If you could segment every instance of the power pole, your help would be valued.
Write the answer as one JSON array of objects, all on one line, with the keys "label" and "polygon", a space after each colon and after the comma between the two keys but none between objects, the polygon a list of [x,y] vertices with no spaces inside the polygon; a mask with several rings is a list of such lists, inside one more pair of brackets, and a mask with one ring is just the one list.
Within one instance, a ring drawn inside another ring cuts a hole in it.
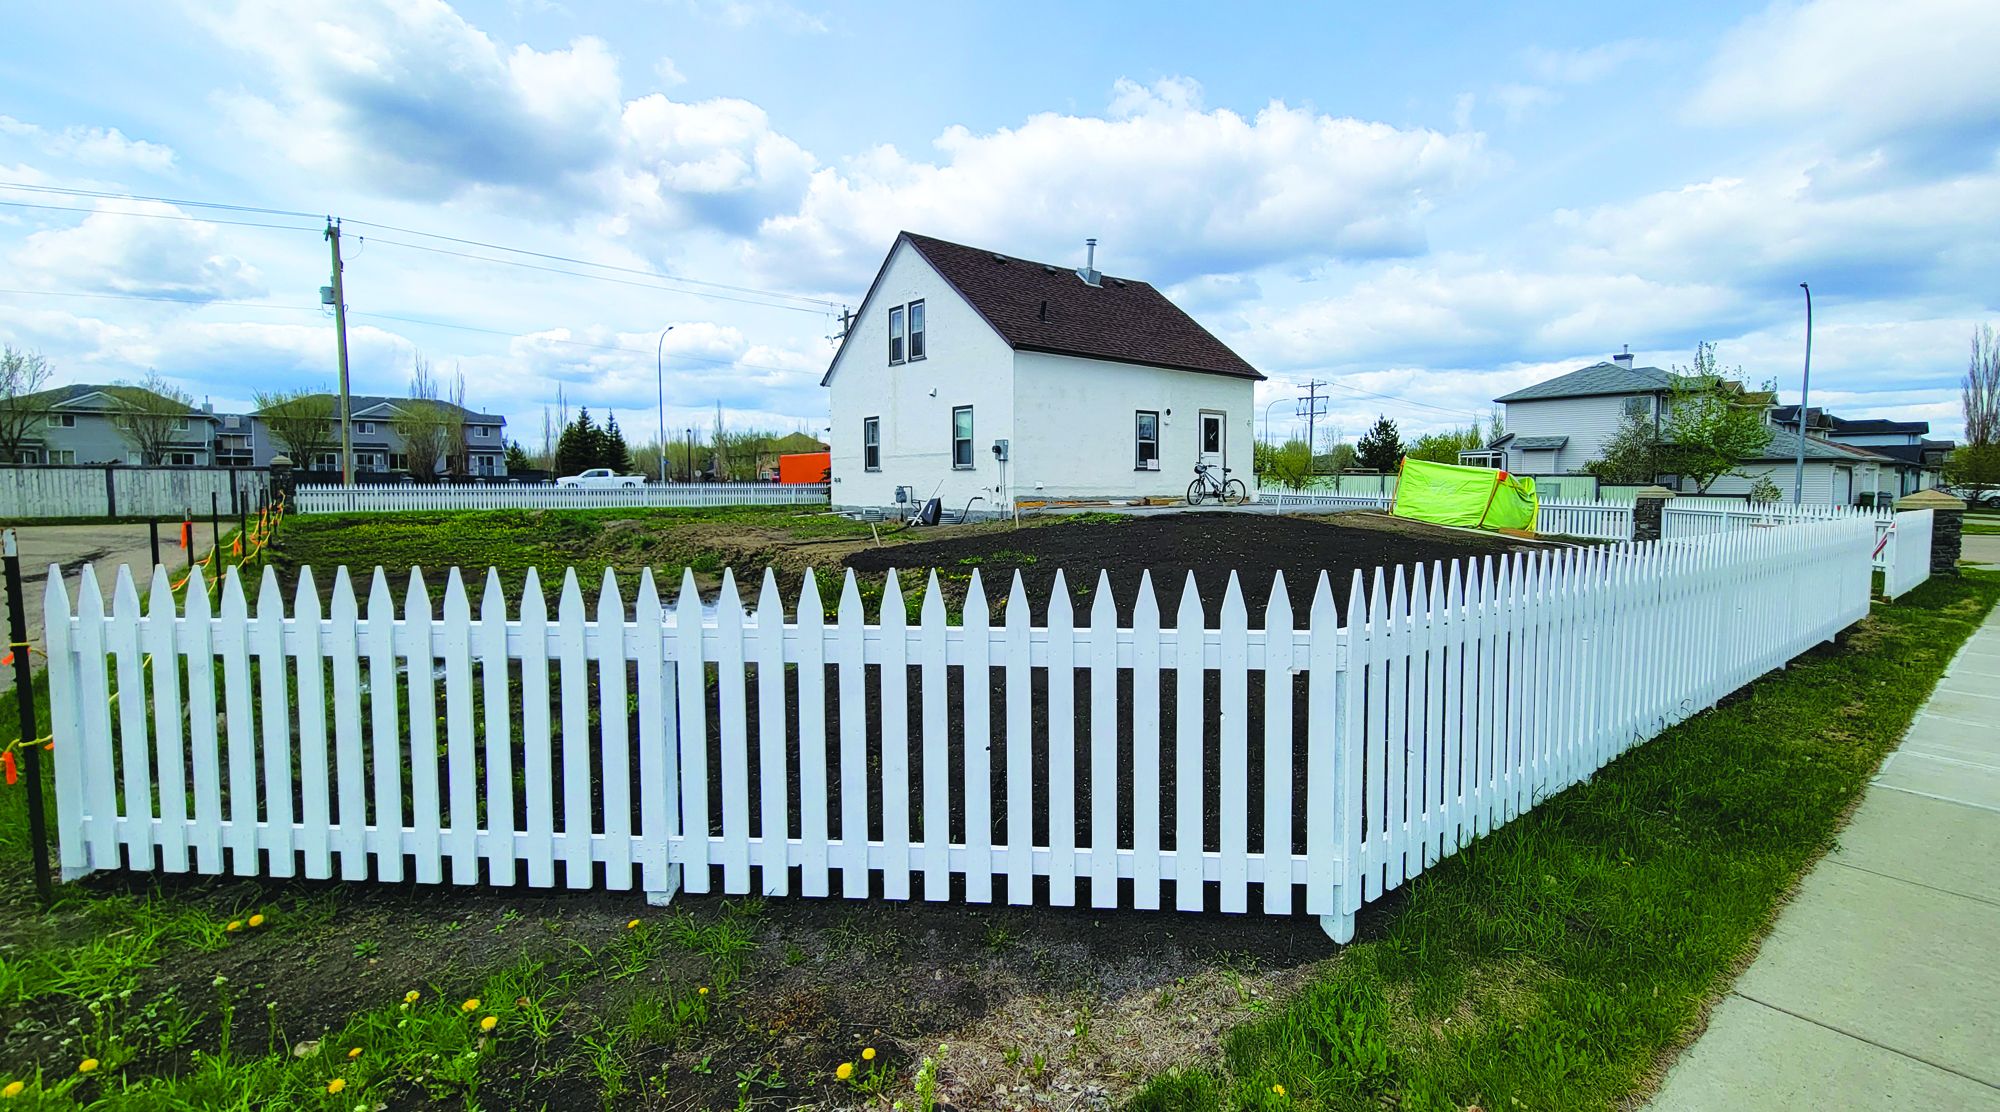
[{"label": "power pole", "polygon": [[1319,412],[1319,404],[1324,398],[1316,391],[1329,383],[1318,380],[1311,380],[1305,385],[1306,395],[1301,403],[1308,426],[1306,442],[1308,449],[1309,473],[1316,467],[1317,453],[1315,437],[1316,418]]},{"label": "power pole", "polygon": [[1806,441],[1810,378],[1810,361],[1812,338],[1812,308],[1809,285],[1803,282],[1799,286],[1805,291],[1806,313],[1806,336],[1804,369],[1797,427],[1798,442],[1796,450],[1793,505],[1798,505],[1802,502],[1803,479],[1803,469]]},{"label": "power pole", "polygon": [[[351,409],[349,363],[344,299],[343,268],[340,250],[340,221],[329,216],[324,234],[331,248],[333,306],[335,315],[339,372],[339,420],[340,424],[342,485],[350,488],[353,484],[353,456],[351,432]],[[310,468],[311,461],[300,461],[303,466]]]}]

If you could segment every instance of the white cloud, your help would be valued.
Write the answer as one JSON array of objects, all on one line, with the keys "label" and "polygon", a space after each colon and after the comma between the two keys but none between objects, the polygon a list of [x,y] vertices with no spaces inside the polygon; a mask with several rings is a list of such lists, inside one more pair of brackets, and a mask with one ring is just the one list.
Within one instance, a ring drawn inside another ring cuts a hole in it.
[{"label": "white cloud", "polygon": [[1275,101],[1248,118],[1226,109],[1204,110],[1196,82],[1170,78],[1147,88],[1121,81],[1114,89],[1110,118],[1044,113],[987,134],[953,126],[935,139],[936,161],[919,160],[885,145],[815,175],[800,211],[768,220],[751,257],[765,273],[801,276],[807,284],[850,285],[870,270],[898,229],[918,230],[1024,255],[1067,260],[1090,234],[1101,238],[1108,270],[1161,281],[1309,258],[1398,256],[1426,250],[1423,219],[1437,199],[1484,172],[1489,160],[1479,135],[1453,135],[1323,115]]},{"label": "white cloud", "polygon": [[1526,60],[1531,71],[1539,81],[1550,84],[1581,85],[1597,83],[1660,52],[1660,45],[1644,39],[1621,39],[1577,49],[1561,50],[1534,48],[1526,52]]},{"label": "white cloud", "polygon": [[1786,122],[1829,129],[1851,141],[1870,142],[1893,137],[1901,130],[1970,132],[1984,138],[1983,154],[1991,154],[1994,131],[2000,124],[2000,68],[1992,64],[2000,51],[2000,6],[1985,0],[1904,0],[1895,4],[1866,0],[1817,0],[1803,5],[1779,4],[1741,25],[1726,38],[1689,107],[1694,119],[1714,123]]},{"label": "white cloud", "polygon": [[1509,123],[1518,123],[1535,109],[1555,103],[1559,99],[1554,92],[1543,86],[1510,83],[1497,86],[1491,94],[1494,100],[1501,105]]},{"label": "white cloud", "polygon": [[138,212],[164,217],[186,217],[176,206],[155,202],[99,202],[96,211],[72,227],[35,232],[12,254],[12,263],[38,284],[195,301],[263,296],[266,291],[261,272],[243,259],[221,249],[218,226],[195,219],[150,219],[120,214]]},{"label": "white cloud", "polygon": [[174,165],[176,156],[171,147],[144,140],[131,139],[117,128],[73,126],[59,130],[52,130],[0,114],[0,135],[20,140],[53,157],[82,165],[126,168],[157,173],[169,171]]}]

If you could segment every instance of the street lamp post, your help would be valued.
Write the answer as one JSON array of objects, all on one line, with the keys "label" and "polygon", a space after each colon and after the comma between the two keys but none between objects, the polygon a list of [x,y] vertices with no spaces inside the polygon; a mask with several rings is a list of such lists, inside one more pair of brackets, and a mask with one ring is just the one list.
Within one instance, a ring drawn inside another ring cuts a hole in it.
[{"label": "street lamp post", "polygon": [[674,326],[668,326],[660,335],[656,350],[656,371],[659,395],[659,422],[660,480],[663,485],[668,481],[667,443],[664,398],[663,347],[666,336],[672,331]]},{"label": "street lamp post", "polygon": [[1806,337],[1804,369],[1798,415],[1797,430],[1798,440],[1795,462],[1794,506],[1802,503],[1803,476],[1810,380],[1810,360],[1812,340],[1812,306],[1809,285],[1803,281],[1799,287],[1805,291],[1806,303]]},{"label": "street lamp post", "polygon": [[1267,404],[1263,417],[1264,435],[1264,440],[1267,445],[1271,443],[1270,435],[1269,422],[1270,412],[1272,407],[1288,399],[1279,398]]}]

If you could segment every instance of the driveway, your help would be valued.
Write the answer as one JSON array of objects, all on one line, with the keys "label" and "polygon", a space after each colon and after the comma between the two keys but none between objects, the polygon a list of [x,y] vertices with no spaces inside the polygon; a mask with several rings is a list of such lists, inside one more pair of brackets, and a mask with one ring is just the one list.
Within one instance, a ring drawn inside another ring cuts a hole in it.
[{"label": "driveway", "polygon": [[[30,642],[39,650],[43,645],[42,607],[49,564],[61,565],[73,596],[83,565],[92,565],[101,590],[108,596],[114,588],[118,566],[129,563],[141,585],[150,573],[151,554],[148,527],[143,524],[109,524],[101,525],[33,525],[16,527],[24,575],[24,606]],[[162,560],[176,579],[190,557],[178,547],[172,526],[162,525]],[[194,528],[195,560],[209,551],[211,531],[205,522]],[[0,691],[13,687],[13,668],[0,668]],[[10,622],[4,594],[0,592],[0,619]],[[13,725],[0,722],[0,732],[11,738]]]}]

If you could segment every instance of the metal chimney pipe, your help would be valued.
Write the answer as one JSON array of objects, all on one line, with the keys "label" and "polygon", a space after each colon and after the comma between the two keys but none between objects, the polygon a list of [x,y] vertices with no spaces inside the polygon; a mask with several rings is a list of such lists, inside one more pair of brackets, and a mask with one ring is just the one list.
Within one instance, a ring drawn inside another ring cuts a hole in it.
[{"label": "metal chimney pipe", "polygon": [[1086,238],[1087,254],[1086,268],[1095,270],[1094,257],[1098,240],[1094,237]]}]

